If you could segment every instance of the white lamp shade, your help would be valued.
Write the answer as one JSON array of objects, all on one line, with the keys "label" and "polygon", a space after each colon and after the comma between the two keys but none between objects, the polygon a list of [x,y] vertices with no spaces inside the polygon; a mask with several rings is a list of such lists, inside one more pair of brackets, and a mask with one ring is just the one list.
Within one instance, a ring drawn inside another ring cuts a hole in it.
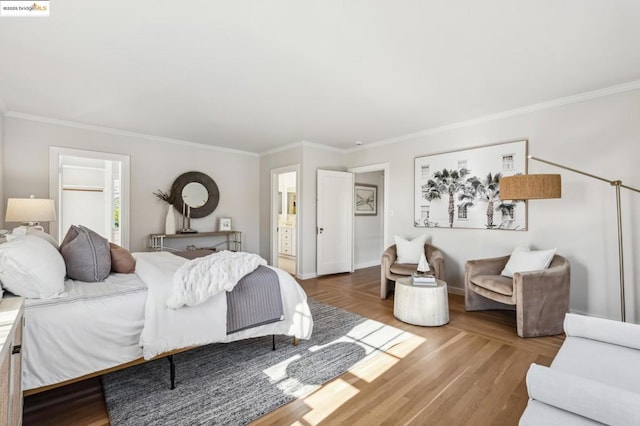
[{"label": "white lamp shade", "polygon": [[8,201],[5,222],[19,222],[23,223],[36,222],[46,222],[55,221],[56,219],[55,205],[54,200],[48,199],[26,198],[9,198]]}]

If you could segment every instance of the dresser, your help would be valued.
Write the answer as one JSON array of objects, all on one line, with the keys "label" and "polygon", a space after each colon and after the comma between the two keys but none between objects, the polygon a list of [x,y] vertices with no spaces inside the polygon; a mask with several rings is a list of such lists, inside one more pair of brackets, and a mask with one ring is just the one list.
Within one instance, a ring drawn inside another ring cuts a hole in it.
[{"label": "dresser", "polygon": [[291,256],[296,256],[296,228],[288,226],[279,226],[278,250],[279,254]]},{"label": "dresser", "polygon": [[22,297],[5,297],[0,303],[0,421],[0,425],[22,425],[22,405],[23,401],[22,392],[22,353],[21,355],[24,301]]}]

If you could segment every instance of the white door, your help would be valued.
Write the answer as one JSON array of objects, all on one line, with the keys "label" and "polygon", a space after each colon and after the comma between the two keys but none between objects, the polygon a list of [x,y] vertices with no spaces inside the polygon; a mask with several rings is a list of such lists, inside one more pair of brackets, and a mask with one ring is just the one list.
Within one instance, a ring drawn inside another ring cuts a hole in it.
[{"label": "white door", "polygon": [[352,272],[353,246],[353,174],[348,172],[342,172],[322,170],[318,170],[317,175],[317,275],[324,275],[345,272]]}]

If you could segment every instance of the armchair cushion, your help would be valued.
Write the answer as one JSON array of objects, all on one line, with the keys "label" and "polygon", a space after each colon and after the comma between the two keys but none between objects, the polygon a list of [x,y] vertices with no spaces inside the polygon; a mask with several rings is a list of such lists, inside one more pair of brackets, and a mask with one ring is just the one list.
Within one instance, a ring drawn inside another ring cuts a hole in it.
[{"label": "armchair cushion", "polygon": [[398,275],[408,276],[416,273],[417,269],[417,264],[399,263],[396,262],[391,265],[389,269],[391,273]]},{"label": "armchair cushion", "polygon": [[513,294],[513,279],[502,276],[494,275],[478,275],[470,278],[472,283],[478,286],[496,293],[511,297]]},{"label": "armchair cushion", "polygon": [[421,255],[424,253],[424,246],[427,239],[427,235],[421,235],[409,241],[401,237],[395,236],[395,240],[397,249],[397,256],[396,263],[405,264],[413,264],[417,265],[420,260]]}]

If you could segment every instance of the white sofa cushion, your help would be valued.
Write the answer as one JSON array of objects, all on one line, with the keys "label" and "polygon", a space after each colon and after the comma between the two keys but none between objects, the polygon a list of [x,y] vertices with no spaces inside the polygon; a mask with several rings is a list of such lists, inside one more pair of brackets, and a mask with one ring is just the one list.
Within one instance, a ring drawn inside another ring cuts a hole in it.
[{"label": "white sofa cushion", "polygon": [[[607,385],[599,381],[589,379],[582,376],[570,374],[543,366],[534,364],[529,368],[526,378],[528,391],[530,398],[602,423],[612,425],[635,425],[640,424],[640,394],[626,390],[616,386]],[[559,424],[557,420],[553,424]]]}]

